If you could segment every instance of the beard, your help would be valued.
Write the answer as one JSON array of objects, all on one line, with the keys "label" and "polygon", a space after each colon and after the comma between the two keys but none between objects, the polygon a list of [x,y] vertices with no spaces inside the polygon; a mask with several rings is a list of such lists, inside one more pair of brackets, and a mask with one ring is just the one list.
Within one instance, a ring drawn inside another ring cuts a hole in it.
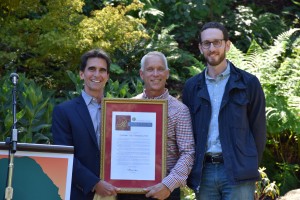
[{"label": "beard", "polygon": [[224,48],[224,52],[220,52],[219,54],[214,53],[212,54],[215,54],[214,57],[209,57],[211,56],[209,55],[213,53],[210,53],[209,54],[204,56],[205,58],[205,59],[210,66],[217,66],[221,63],[222,63],[226,56],[226,51]]}]

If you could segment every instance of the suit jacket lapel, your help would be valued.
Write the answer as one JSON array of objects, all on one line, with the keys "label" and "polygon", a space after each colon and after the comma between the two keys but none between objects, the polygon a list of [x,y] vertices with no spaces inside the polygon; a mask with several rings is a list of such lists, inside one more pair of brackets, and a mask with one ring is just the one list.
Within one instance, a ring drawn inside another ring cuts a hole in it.
[{"label": "suit jacket lapel", "polygon": [[76,109],[81,119],[84,123],[83,123],[86,127],[95,144],[98,146],[97,141],[96,134],[93,125],[88,109],[82,96],[80,95],[77,99],[76,103],[77,103]]}]

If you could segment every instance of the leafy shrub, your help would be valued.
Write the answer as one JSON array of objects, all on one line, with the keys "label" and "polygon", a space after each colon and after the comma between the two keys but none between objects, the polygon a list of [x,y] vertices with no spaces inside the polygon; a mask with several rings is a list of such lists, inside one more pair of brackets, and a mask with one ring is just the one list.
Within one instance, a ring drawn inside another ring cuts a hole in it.
[{"label": "leafy shrub", "polygon": [[259,168],[259,170],[261,177],[261,181],[256,182],[255,200],[274,200],[278,198],[280,193],[279,192],[279,188],[274,180],[272,183],[265,172],[266,168],[262,167],[264,168]]},{"label": "leafy shrub", "polygon": [[63,88],[71,89],[72,85],[64,72],[67,70],[76,71],[81,54],[87,50],[94,48],[102,48],[111,54],[117,50],[126,52],[130,52],[132,48],[139,44],[141,40],[149,38],[143,27],[144,19],[136,18],[131,17],[128,13],[141,8],[142,4],[137,1],[132,1],[128,6],[107,6],[101,10],[94,10],[88,17],[82,13],[83,0],[59,0],[45,1],[27,0],[25,1],[14,1],[15,5],[9,4],[1,4],[7,11],[7,13],[0,12],[0,66],[4,67],[5,71],[16,71],[19,73],[26,73],[27,77],[32,79],[42,86],[50,89],[59,90]]},{"label": "leafy shrub", "polygon": [[[280,189],[281,194],[300,185],[299,176],[299,172],[291,173],[291,169],[299,167],[296,163],[300,163],[300,147],[299,143],[300,123],[300,105],[299,96],[300,90],[299,83],[300,71],[299,57],[300,53],[299,48],[300,41],[299,36],[299,29],[292,29],[281,34],[274,40],[274,44],[269,46],[267,49],[262,49],[256,41],[252,41],[247,53],[243,53],[233,46],[228,55],[229,59],[238,66],[254,74],[259,78],[266,96],[266,108],[268,139],[267,144],[267,148],[265,152],[262,165],[265,165],[271,179],[276,181]],[[289,163],[289,168],[281,166],[287,166],[286,163]],[[283,168],[285,170],[283,174]]]},{"label": "leafy shrub", "polygon": [[[54,106],[53,96],[53,92],[48,90],[44,90],[39,86],[32,80],[26,79],[24,74],[19,74],[19,80],[17,85],[16,100],[16,117],[17,119],[16,126],[19,132],[18,137],[18,142],[31,143],[50,143],[52,138],[50,132],[52,111]],[[12,101],[9,99],[12,98],[12,93],[13,87],[9,80],[9,75],[7,75],[2,78],[0,82],[2,86],[1,93],[1,99],[0,122],[1,131],[0,136],[1,140],[5,141],[7,137],[10,137],[13,124]]]}]

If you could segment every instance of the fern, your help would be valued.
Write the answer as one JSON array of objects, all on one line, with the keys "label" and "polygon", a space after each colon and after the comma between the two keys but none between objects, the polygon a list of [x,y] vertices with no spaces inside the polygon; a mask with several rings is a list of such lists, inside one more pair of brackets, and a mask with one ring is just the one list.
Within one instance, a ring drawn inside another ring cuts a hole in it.
[{"label": "fern", "polygon": [[[273,158],[274,166],[280,169],[288,163],[299,163],[300,155],[300,145],[299,141],[300,137],[300,86],[300,44],[299,29],[294,28],[287,31],[281,34],[274,40],[274,44],[269,46],[267,49],[262,49],[257,42],[253,40],[247,52],[243,53],[233,46],[227,57],[237,66],[255,75],[259,78],[266,96],[266,108],[268,139],[268,150],[272,153],[267,155]],[[289,170],[284,169],[284,173],[275,173],[271,175],[279,185],[281,192],[285,193],[287,188],[295,187],[299,182],[296,175],[291,175]]]}]

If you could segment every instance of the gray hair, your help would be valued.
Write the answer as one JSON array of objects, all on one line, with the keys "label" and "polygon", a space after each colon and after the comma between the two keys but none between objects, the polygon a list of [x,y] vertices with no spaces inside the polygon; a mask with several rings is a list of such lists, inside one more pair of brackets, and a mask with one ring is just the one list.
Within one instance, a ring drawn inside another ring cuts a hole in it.
[{"label": "gray hair", "polygon": [[140,65],[141,65],[141,70],[144,71],[145,67],[145,62],[148,57],[155,56],[159,56],[163,61],[166,68],[167,69],[169,69],[168,66],[167,60],[164,54],[160,52],[156,51],[153,51],[148,53],[142,57]]}]

